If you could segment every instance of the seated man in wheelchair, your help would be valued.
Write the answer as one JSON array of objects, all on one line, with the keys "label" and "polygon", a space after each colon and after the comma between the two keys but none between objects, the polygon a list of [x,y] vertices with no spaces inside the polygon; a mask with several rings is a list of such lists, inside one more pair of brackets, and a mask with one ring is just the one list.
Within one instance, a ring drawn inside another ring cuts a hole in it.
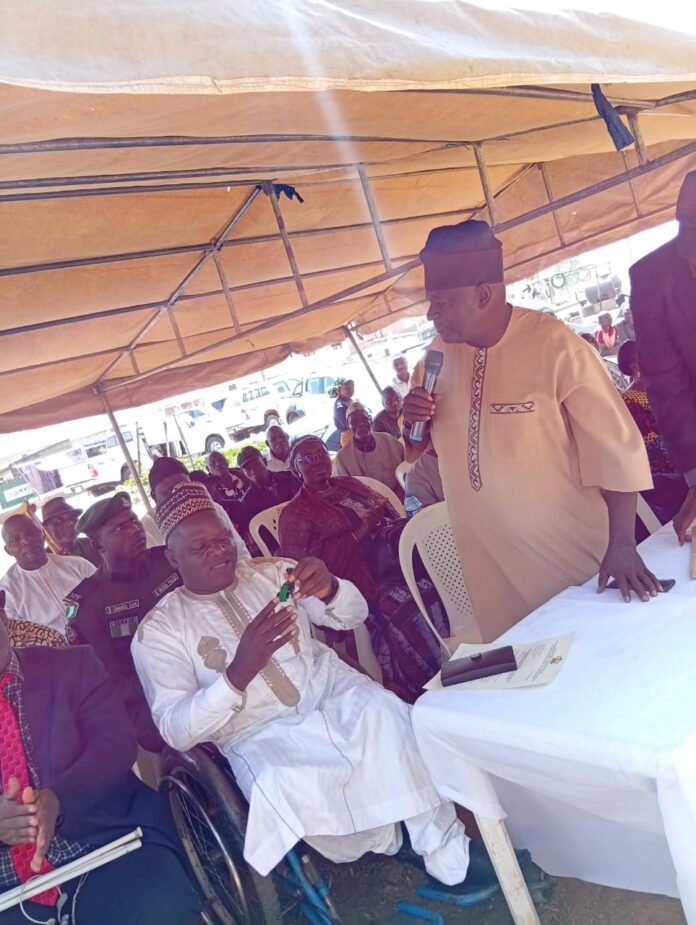
[{"label": "seated man in wheelchair", "polygon": [[[211,740],[226,757],[249,804],[244,858],[262,875],[268,874],[301,838],[333,862],[354,861],[368,851],[392,855],[401,849],[403,820],[414,851],[420,855],[429,874],[445,885],[462,884],[469,865],[469,840],[452,804],[439,798],[416,746],[407,704],[340,660],[332,650],[312,638],[311,623],[345,631],[361,623],[367,615],[367,604],[352,583],[334,578],[319,559],[306,558],[298,563],[276,559],[238,561],[229,523],[218,511],[205,490],[191,482],[180,486],[158,509],[157,521],[167,543],[171,563],[179,570],[185,586],[172,592],[142,622],[132,644],[133,658],[155,721],[164,739],[175,749],[184,750]],[[493,871],[478,864],[466,884],[476,876],[479,890],[482,876],[495,883]]]}]

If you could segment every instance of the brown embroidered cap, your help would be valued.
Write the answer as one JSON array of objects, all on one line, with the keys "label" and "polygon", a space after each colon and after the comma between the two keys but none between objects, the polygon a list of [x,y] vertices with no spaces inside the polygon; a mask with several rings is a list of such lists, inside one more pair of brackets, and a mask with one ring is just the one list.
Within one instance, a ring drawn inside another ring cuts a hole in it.
[{"label": "brown embroidered cap", "polygon": [[203,485],[196,482],[182,482],[174,487],[171,493],[157,508],[155,515],[155,521],[166,542],[173,531],[186,519],[202,511],[217,511],[216,505],[207,490]]}]

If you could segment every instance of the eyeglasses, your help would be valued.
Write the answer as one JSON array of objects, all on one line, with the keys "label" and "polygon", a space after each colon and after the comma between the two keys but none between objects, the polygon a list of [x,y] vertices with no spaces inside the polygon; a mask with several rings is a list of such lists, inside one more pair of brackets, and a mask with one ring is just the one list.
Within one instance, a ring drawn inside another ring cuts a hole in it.
[{"label": "eyeglasses", "polygon": [[303,455],[298,457],[297,462],[307,466],[322,463],[328,458],[328,453],[325,451],[318,451],[316,452]]}]

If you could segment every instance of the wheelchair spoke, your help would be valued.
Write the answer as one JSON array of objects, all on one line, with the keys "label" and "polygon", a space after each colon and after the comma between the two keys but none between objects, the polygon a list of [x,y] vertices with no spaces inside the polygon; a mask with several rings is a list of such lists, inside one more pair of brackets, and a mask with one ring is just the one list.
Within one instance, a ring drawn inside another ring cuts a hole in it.
[{"label": "wheelchair spoke", "polygon": [[233,862],[221,847],[212,830],[214,813],[207,813],[208,796],[197,781],[186,775],[184,779],[172,778],[175,784],[172,793],[186,829],[193,854],[189,853],[197,878],[207,898],[207,906],[212,909],[218,921],[226,925],[253,925],[243,892],[239,889],[239,880]]}]

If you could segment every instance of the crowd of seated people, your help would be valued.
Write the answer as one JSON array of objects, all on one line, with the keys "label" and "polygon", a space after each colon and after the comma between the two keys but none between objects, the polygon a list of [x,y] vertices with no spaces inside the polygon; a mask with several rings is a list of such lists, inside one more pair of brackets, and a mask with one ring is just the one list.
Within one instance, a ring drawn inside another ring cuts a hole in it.
[{"label": "crowd of seated people", "polygon": [[[260,780],[273,780],[280,789],[274,813],[287,810],[316,849],[334,861],[353,860],[367,851],[391,854],[401,846],[403,820],[410,837],[409,851],[439,888],[461,892],[495,883],[495,873],[480,842],[470,843],[452,805],[437,795],[416,748],[405,701],[412,702],[440,665],[440,649],[409,594],[398,566],[398,537],[404,521],[383,496],[351,476],[333,476],[330,455],[319,438],[303,437],[284,455],[282,436],[270,433],[279,465],[272,470],[258,448],[243,447],[235,470],[213,457],[208,473],[190,473],[178,459],[156,459],[148,478],[155,511],[148,535],[124,491],[96,502],[86,512],[65,512],[75,534],[59,552],[46,552],[47,533],[26,513],[9,518],[4,525],[5,546],[17,560],[0,590],[31,589],[0,625],[0,657],[19,678],[11,708],[31,684],[26,717],[40,744],[12,781],[3,776],[4,813],[0,813],[1,886],[9,888],[37,871],[46,871],[141,826],[144,848],[89,874],[81,884],[36,897],[24,907],[36,913],[68,898],[84,923],[199,923],[202,915],[165,802],[131,774],[136,743],[151,753],[170,745],[181,749],[213,738],[227,754],[250,804],[251,824],[264,815],[254,791]],[[384,688],[365,678],[310,636],[307,620],[340,634],[366,619],[384,677]],[[254,514],[284,502],[280,528],[280,560],[253,559],[229,515],[236,515],[243,534]],[[247,845],[247,858],[265,874],[298,838],[280,828],[278,834]],[[343,811],[332,798],[334,776],[350,751],[361,756],[361,779],[345,785]],[[324,767],[325,783],[309,797],[299,784],[310,768]],[[271,756],[292,743],[297,742],[289,766],[279,781]],[[292,578],[296,591],[287,611],[276,611],[278,586]],[[434,615],[443,636],[449,635],[446,618],[435,602]],[[50,745],[46,723],[61,729],[59,748]],[[335,728],[321,735],[315,716],[331,717]],[[23,922],[20,911],[0,912],[0,923]],[[185,662],[170,662],[175,647],[191,647]],[[389,755],[398,766],[387,781],[380,771]],[[359,723],[344,710],[359,695]],[[49,562],[64,581],[42,579]],[[361,411],[358,442],[372,421]],[[99,565],[68,553],[88,550]],[[286,716],[295,730],[289,738],[283,733]],[[6,768],[4,745],[0,740],[0,763]],[[243,763],[234,762],[244,739]],[[23,862],[13,860],[21,844]]]}]

